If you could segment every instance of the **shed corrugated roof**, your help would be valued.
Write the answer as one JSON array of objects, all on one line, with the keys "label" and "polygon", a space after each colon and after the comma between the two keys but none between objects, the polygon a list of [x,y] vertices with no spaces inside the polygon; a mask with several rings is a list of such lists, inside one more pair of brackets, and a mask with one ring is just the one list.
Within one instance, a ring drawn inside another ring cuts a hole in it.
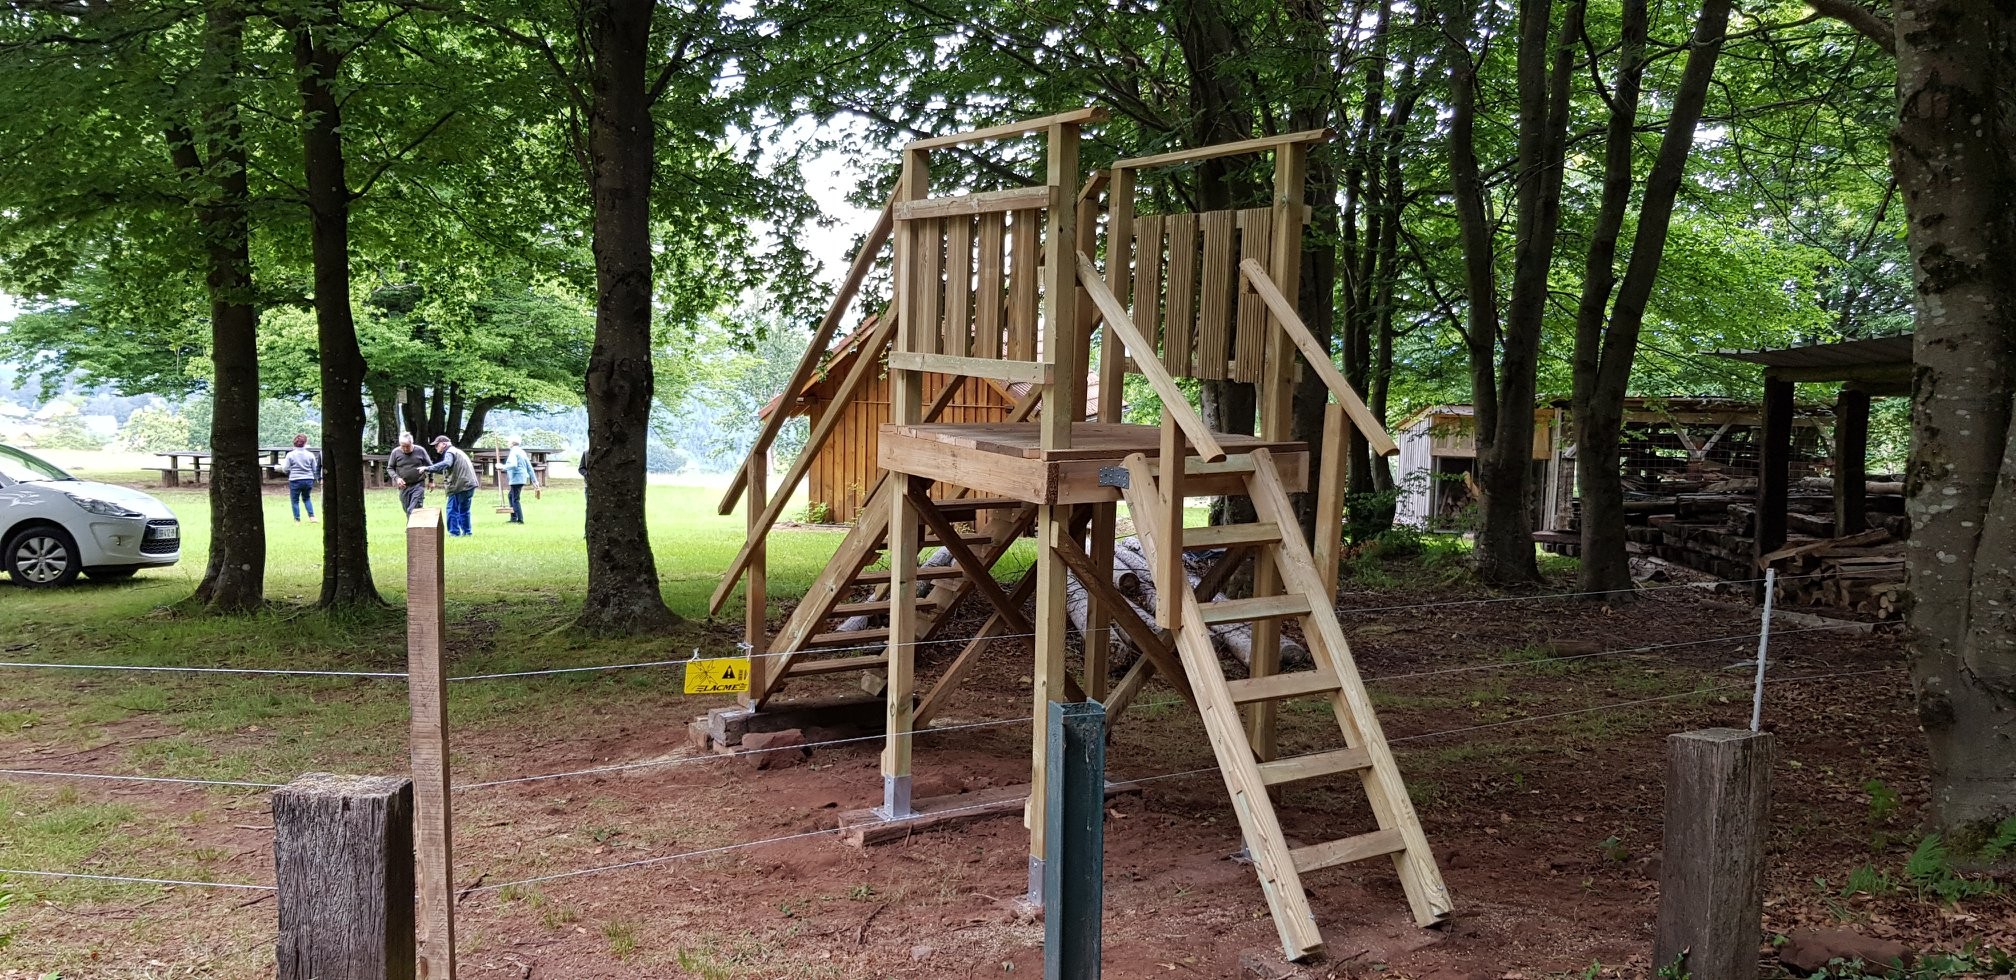
[{"label": "shed corrugated roof", "polygon": [[1908,334],[1894,336],[1770,350],[1713,352],[1715,356],[1759,364],[1770,368],[1845,370],[1861,368],[1907,365],[1913,361],[1913,336]]}]

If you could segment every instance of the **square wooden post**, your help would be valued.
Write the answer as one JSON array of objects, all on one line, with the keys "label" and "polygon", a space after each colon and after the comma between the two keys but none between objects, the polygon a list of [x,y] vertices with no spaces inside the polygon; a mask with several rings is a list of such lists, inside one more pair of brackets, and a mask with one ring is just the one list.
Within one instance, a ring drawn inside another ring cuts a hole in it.
[{"label": "square wooden post", "polygon": [[272,793],[279,930],[277,946],[277,980],[414,980],[416,967],[414,906],[413,797],[411,780],[394,777],[366,777],[308,773]]},{"label": "square wooden post", "polygon": [[[1040,445],[1045,451],[1071,448],[1075,406],[1082,404],[1085,366],[1077,357],[1079,345],[1076,209],[1071,198],[1078,185],[1080,128],[1076,123],[1049,126],[1046,182],[1052,190],[1052,205],[1046,210],[1040,357],[1054,365],[1054,381],[1043,391],[1045,409],[1040,418]],[[1067,569],[1056,551],[1056,542],[1070,534],[1071,506],[1047,505],[1038,508],[1036,535],[1038,540],[1036,606],[1032,695],[1032,776],[1025,820],[1030,831],[1029,900],[1042,907],[1048,815],[1047,779],[1048,703],[1066,700],[1066,656],[1068,617],[1066,594]]]},{"label": "square wooden post", "polygon": [[761,519],[768,507],[767,486],[767,452],[752,452],[747,462],[746,515],[746,534],[751,547],[745,582],[745,632],[744,639],[752,668],[751,693],[767,689],[762,679],[771,662],[763,656],[767,646],[767,542],[763,541],[768,529]]},{"label": "square wooden post", "polygon": [[1653,968],[1661,969],[1680,961],[1694,980],[1755,980],[1761,929],[1764,840],[1768,827],[1770,769],[1774,755],[1771,734],[1719,727],[1669,737],[1663,854]]},{"label": "square wooden post", "polygon": [[419,508],[410,513],[407,534],[408,580],[408,678],[410,721],[410,752],[415,803],[416,873],[418,892],[418,980],[452,980],[456,977],[453,882],[452,817],[449,791],[448,736],[443,687],[445,594],[442,512],[436,508]]},{"label": "square wooden post", "polygon": [[1794,387],[1793,382],[1766,377],[1763,413],[1763,441],[1760,447],[1760,465],[1754,545],[1757,558],[1783,547],[1786,537]]},{"label": "square wooden post", "polygon": [[1834,504],[1836,536],[1844,536],[1861,532],[1867,528],[1867,448],[1871,401],[1868,392],[1844,387],[1837,397],[1834,439]]}]

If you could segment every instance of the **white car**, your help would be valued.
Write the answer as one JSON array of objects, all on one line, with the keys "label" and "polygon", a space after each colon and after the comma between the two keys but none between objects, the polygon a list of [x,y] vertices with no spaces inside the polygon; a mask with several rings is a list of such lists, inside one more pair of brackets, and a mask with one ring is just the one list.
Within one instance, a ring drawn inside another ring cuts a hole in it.
[{"label": "white car", "polygon": [[35,587],[59,586],[73,581],[81,571],[95,579],[124,579],[141,568],[173,565],[180,557],[180,526],[170,509],[150,495],[130,488],[76,479],[56,466],[20,450],[0,444],[0,565],[17,584]]}]

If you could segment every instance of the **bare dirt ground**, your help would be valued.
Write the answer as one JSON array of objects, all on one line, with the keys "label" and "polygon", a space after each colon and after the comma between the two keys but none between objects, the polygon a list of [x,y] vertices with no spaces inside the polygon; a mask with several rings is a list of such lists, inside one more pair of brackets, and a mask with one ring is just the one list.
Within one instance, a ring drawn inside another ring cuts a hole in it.
[{"label": "bare dirt ground", "polygon": [[[1343,618],[1458,908],[1452,922],[1432,931],[1414,928],[1390,864],[1360,864],[1307,877],[1329,955],[1314,966],[1255,973],[1246,961],[1279,955],[1253,869],[1234,860],[1239,834],[1199,722],[1169,689],[1156,683],[1118,726],[1109,757],[1114,780],[1159,777],[1109,805],[1104,975],[1112,978],[1257,976],[1481,978],[1651,974],[1665,736],[1702,727],[1748,725],[1757,612],[1742,600],[1671,587],[1616,605],[1443,591],[1346,592]],[[654,761],[667,763],[618,772],[457,790],[460,974],[476,978],[958,978],[1040,975],[1042,925],[1023,910],[1028,835],[1015,817],[990,817],[859,850],[826,833],[838,812],[879,803],[876,739],[817,747],[802,764],[757,771],[748,761],[694,756],[684,724],[715,701],[679,697],[675,677],[657,693],[457,735],[458,782]],[[1843,896],[1843,881],[1864,864],[1901,882],[1925,793],[1925,760],[1896,635],[1790,627],[1775,635],[1763,718],[1778,739],[1766,931],[1837,922],[1922,949],[2016,944],[2016,904],[1996,895],[1950,907],[1900,890]],[[13,952],[0,947],[0,977],[28,977],[6,961],[46,945],[97,950],[75,977],[251,977],[271,974],[271,893],[180,888],[115,890],[101,900],[17,909]],[[954,728],[1028,713],[1027,658],[1002,642],[934,732],[917,738],[918,796],[968,792],[1027,781],[1027,723]],[[143,808],[184,848],[208,848],[223,880],[271,881],[271,839],[263,796],[184,787],[110,784],[61,790]],[[1280,799],[1289,834],[1310,842],[1370,828],[1356,780],[1292,787]],[[1282,713],[1285,749],[1336,744],[1329,714],[1290,704]],[[513,886],[512,881],[645,862]],[[89,769],[89,751],[65,761]]]}]

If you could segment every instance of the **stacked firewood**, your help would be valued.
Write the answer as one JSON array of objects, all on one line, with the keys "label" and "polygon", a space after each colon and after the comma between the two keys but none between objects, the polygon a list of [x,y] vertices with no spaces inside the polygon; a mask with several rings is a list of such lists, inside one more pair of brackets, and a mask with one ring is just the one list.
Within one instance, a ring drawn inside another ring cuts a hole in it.
[{"label": "stacked firewood", "polygon": [[1779,570],[1778,594],[1781,602],[1845,609],[1886,619],[1901,618],[1905,611],[1905,562],[1902,545],[1887,529],[1877,528],[1856,535],[1790,544],[1759,561]]}]

